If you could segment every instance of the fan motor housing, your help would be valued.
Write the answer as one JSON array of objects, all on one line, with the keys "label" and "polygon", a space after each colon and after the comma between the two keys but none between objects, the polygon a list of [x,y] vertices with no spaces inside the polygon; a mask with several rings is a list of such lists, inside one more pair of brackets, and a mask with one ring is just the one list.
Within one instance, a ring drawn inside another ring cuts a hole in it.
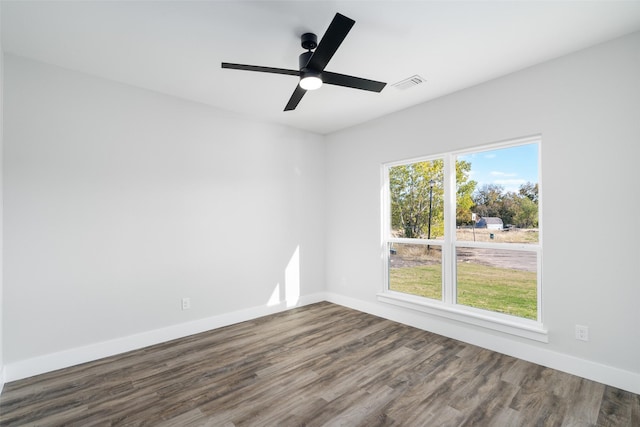
[{"label": "fan motor housing", "polygon": [[301,54],[300,53],[299,60],[299,70],[302,70],[306,68],[308,63],[310,59],[314,52],[308,51]]}]

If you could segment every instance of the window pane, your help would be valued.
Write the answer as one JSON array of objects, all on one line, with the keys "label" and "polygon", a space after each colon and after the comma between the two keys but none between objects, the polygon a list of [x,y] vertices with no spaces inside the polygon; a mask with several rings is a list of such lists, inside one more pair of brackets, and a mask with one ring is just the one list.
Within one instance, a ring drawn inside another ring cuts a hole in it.
[{"label": "window pane", "polygon": [[500,149],[482,151],[457,157],[456,164],[457,201],[456,211],[457,241],[475,241],[523,243],[538,243],[538,143],[533,143]]},{"label": "window pane", "polygon": [[441,247],[436,245],[426,245],[391,243],[389,247],[390,254],[389,259],[389,290],[435,299],[442,300],[442,260]]},{"label": "window pane", "polygon": [[537,316],[537,256],[535,252],[528,252],[460,247],[456,249],[457,269],[457,303],[473,307],[536,320]]},{"label": "window pane", "polygon": [[442,159],[419,162],[406,165],[394,166],[389,168],[389,174],[391,210],[391,236],[395,237],[443,240],[444,234],[443,183],[444,163]]}]

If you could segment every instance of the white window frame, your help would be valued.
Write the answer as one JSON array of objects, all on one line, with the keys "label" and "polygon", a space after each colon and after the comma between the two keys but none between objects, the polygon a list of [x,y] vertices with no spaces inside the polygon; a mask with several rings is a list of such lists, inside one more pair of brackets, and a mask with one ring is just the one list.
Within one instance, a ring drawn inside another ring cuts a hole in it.
[{"label": "white window frame", "polygon": [[[542,342],[548,342],[548,334],[543,324],[542,289],[542,195],[541,163],[542,139],[541,134],[529,137],[522,138],[445,153],[385,163],[381,165],[382,185],[382,236],[381,247],[383,267],[383,289],[376,295],[379,301],[414,310]],[[537,244],[478,242],[456,241],[456,186],[455,161],[458,156],[529,144],[538,143],[538,183],[539,195],[538,206],[539,236]],[[458,247],[499,249],[532,252],[537,255],[537,320],[533,320],[477,308],[456,304],[456,251]],[[391,236],[391,204],[389,186],[389,169],[395,166],[444,159],[444,203],[445,235],[443,240],[396,238]],[[442,246],[442,274],[443,280],[442,301],[389,290],[389,247],[390,243],[399,243],[438,246]]]}]

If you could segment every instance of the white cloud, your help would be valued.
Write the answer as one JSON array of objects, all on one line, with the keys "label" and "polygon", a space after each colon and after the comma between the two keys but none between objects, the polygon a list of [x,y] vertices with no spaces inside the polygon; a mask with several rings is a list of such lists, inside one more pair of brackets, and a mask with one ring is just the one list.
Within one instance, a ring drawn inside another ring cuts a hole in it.
[{"label": "white cloud", "polygon": [[500,185],[504,187],[505,191],[510,192],[518,192],[519,188],[521,185],[526,183],[527,181],[524,179],[498,179],[493,181],[493,183]]},{"label": "white cloud", "polygon": [[491,171],[490,174],[492,176],[510,177],[514,177],[517,176],[517,173],[510,173],[498,171]]}]

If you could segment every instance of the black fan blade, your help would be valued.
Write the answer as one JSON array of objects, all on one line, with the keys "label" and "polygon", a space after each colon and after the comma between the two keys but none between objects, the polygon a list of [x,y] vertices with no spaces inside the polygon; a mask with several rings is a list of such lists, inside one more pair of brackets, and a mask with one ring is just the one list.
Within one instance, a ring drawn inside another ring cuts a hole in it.
[{"label": "black fan blade", "polygon": [[307,65],[308,68],[318,71],[323,71],[326,66],[341,44],[355,23],[355,21],[338,13],[337,13],[328,28],[318,45]]},{"label": "black fan blade", "polygon": [[352,88],[376,92],[381,92],[387,83],[362,78],[341,74],[323,71],[322,76],[323,83]]},{"label": "black fan blade", "polygon": [[278,68],[258,66],[240,64],[226,63],[222,62],[222,68],[250,71],[270,73],[277,74],[291,75],[295,76],[299,76],[300,72],[297,70],[293,70]]},{"label": "black fan blade", "polygon": [[296,88],[293,93],[291,97],[284,110],[285,111],[289,111],[294,110],[306,92],[306,90],[302,88],[298,85],[296,85]]}]

